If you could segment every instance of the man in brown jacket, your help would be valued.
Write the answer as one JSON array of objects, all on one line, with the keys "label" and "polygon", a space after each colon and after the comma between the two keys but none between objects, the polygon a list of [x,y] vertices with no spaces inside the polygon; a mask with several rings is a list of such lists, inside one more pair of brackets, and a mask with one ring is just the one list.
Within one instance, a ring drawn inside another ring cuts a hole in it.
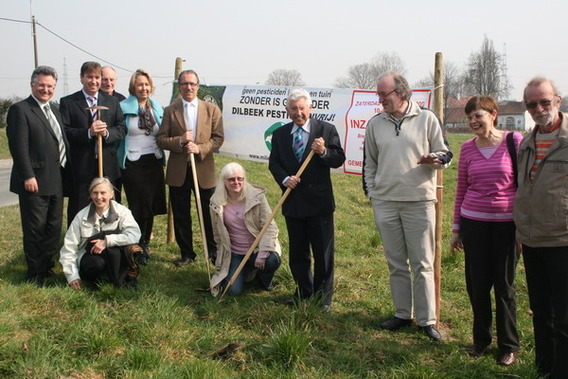
[{"label": "man in brown jacket", "polygon": [[174,226],[176,241],[180,249],[181,259],[174,262],[177,266],[185,266],[195,260],[196,254],[193,248],[193,240],[191,224],[191,191],[195,191],[192,170],[190,163],[190,153],[194,154],[200,193],[207,244],[210,257],[215,258],[216,248],[213,236],[209,211],[209,202],[216,184],[216,176],[213,152],[220,148],[224,140],[223,123],[220,109],[215,105],[198,99],[199,81],[197,73],[192,70],[187,70],[180,73],[178,80],[179,89],[182,98],[165,108],[164,115],[157,141],[159,147],[170,152],[165,180],[169,188],[174,220]]}]

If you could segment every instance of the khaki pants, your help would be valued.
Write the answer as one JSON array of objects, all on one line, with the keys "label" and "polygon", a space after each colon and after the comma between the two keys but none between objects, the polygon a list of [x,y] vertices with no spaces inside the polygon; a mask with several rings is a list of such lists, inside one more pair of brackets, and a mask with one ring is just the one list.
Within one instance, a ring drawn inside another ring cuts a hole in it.
[{"label": "khaki pants", "polygon": [[433,267],[435,246],[434,228],[435,224],[435,212],[434,201],[398,202],[372,199],[375,222],[380,234],[390,272],[390,279],[391,293],[396,310],[395,316],[402,319],[412,319],[414,305],[417,325],[422,326],[436,324],[434,271]]}]

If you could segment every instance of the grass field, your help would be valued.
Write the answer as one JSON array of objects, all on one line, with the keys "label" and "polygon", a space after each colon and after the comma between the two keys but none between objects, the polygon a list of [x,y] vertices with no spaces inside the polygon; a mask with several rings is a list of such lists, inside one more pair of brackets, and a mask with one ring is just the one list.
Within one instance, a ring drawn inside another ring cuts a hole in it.
[{"label": "grass field", "polygon": [[[287,264],[287,233],[282,215],[277,217],[284,254],[283,263],[275,278],[276,288],[271,292],[248,291],[240,298],[228,298],[221,302],[200,290],[209,286],[203,258],[185,268],[174,267],[171,262],[178,254],[176,244],[166,244],[166,217],[157,217],[151,246],[152,258],[148,266],[142,268],[138,290],[118,290],[106,285],[95,291],[87,290],[76,292],[67,287],[59,265],[56,270],[58,277],[49,280],[47,287],[39,289],[24,283],[25,265],[22,250],[18,206],[0,207],[0,377],[15,378],[319,378],[489,378],[503,377],[535,378],[532,328],[522,263],[518,267],[518,322],[522,346],[518,362],[508,369],[495,364],[497,350],[495,342],[483,358],[471,358],[465,353],[471,344],[472,315],[465,287],[462,255],[450,256],[448,250],[458,157],[445,172],[441,320],[444,343],[433,343],[413,326],[396,333],[381,330],[378,325],[394,313],[390,295],[387,266],[373,221],[371,208],[361,189],[360,177],[333,174],[336,203],[336,280],[332,314],[323,314],[314,304],[303,304],[296,308],[283,305],[281,301],[290,297],[294,288]],[[275,205],[281,195],[264,163],[242,162],[251,181],[268,187],[269,204]],[[451,148],[457,154],[467,135],[450,135]],[[219,350],[232,342],[235,351],[223,357]],[[218,169],[231,160],[224,157],[217,157]],[[197,247],[202,245],[198,236]]]}]

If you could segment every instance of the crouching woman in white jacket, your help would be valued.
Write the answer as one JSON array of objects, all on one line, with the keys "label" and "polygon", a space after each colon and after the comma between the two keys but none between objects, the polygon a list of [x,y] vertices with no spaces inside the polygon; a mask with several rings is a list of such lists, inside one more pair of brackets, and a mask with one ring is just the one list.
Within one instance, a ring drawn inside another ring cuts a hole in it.
[{"label": "crouching woman in white jacket", "polygon": [[60,262],[69,285],[76,290],[80,290],[82,280],[94,283],[111,282],[117,287],[136,287],[136,278],[138,274],[138,267],[135,262],[133,255],[142,252],[137,244],[141,235],[140,230],[129,209],[114,201],[114,189],[108,178],[96,178],[90,183],[89,192],[92,203],[80,211],[75,217],[66,233],[63,247],[60,252]]}]

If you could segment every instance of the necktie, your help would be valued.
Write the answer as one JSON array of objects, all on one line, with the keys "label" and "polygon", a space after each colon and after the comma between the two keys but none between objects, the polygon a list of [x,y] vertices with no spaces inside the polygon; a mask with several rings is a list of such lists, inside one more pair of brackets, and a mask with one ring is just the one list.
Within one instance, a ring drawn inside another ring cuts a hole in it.
[{"label": "necktie", "polygon": [[305,147],[302,134],[304,130],[300,127],[298,127],[298,129],[294,132],[293,145],[294,153],[299,163],[302,159],[303,153],[304,153]]},{"label": "necktie", "polygon": [[[97,105],[97,99],[94,97],[89,96],[88,99],[90,108],[91,107],[93,107]],[[90,110],[92,117],[93,121],[96,121],[98,117],[98,114],[96,109],[92,109]]]},{"label": "necktie", "polygon": [[46,104],[44,108],[46,116],[53,131],[56,137],[58,142],[59,152],[60,163],[63,168],[66,162],[66,155],[65,146],[60,126],[51,111],[49,104]]}]

